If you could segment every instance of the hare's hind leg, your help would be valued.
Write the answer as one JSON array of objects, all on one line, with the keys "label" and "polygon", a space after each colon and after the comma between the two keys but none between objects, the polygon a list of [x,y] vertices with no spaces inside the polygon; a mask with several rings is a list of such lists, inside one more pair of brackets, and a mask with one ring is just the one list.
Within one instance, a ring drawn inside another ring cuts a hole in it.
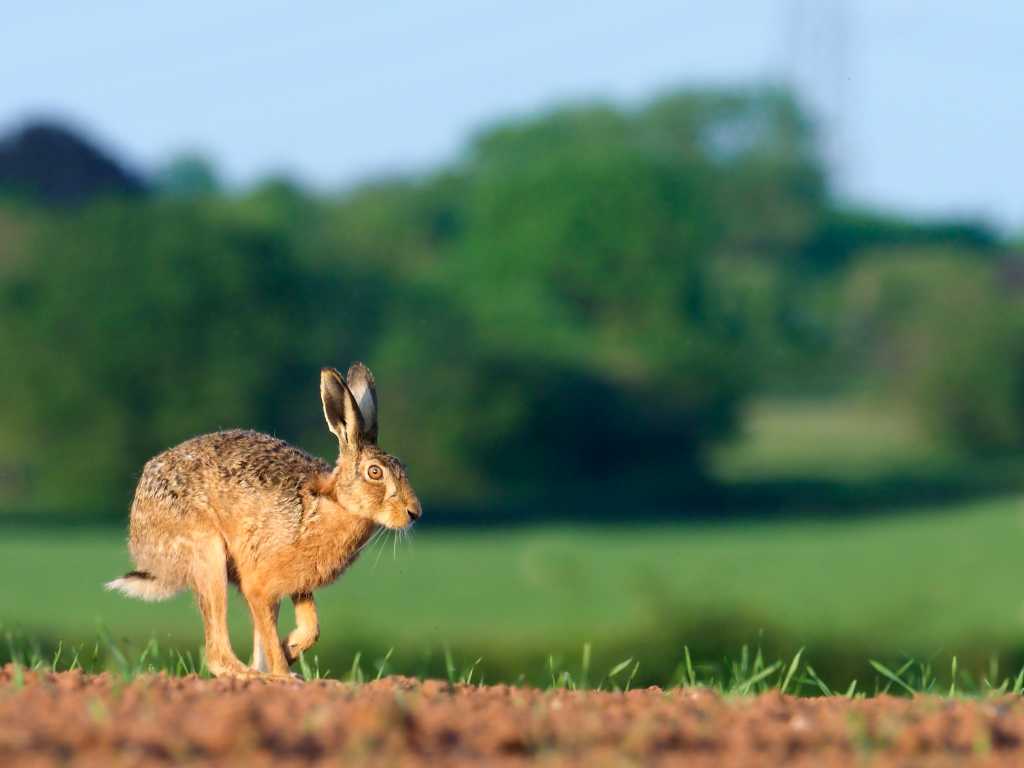
[{"label": "hare's hind leg", "polygon": [[245,677],[254,674],[235,655],[230,644],[227,622],[227,560],[223,541],[218,537],[212,537],[205,541],[196,543],[191,575],[194,589],[204,625],[207,666],[213,676],[228,676]]},{"label": "hare's hind leg", "polygon": [[318,619],[315,602],[311,593],[299,593],[291,596],[295,608],[296,628],[289,635],[285,643],[284,650],[287,661],[291,663],[298,659],[299,655],[309,649],[317,640],[319,636],[319,630]]},{"label": "hare's hind leg", "polygon": [[[254,628],[252,661],[250,666],[255,670],[259,672],[270,672],[270,664],[267,655],[263,649],[260,633]],[[277,627],[280,606],[279,602],[274,604],[273,609],[273,614],[274,626]]]},{"label": "hare's hind leg", "polygon": [[241,586],[243,594],[249,606],[256,638],[271,675],[289,676],[289,667],[282,649],[277,630],[277,609],[280,600],[268,594],[256,584],[247,583],[243,580]]}]

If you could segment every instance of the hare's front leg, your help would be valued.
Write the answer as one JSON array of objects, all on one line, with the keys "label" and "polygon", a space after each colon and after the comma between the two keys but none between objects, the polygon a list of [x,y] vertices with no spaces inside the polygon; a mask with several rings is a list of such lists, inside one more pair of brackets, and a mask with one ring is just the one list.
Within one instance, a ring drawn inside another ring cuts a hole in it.
[{"label": "hare's front leg", "polygon": [[227,676],[244,677],[252,674],[235,655],[230,644],[227,622],[227,563],[223,542],[218,538],[212,538],[207,541],[196,543],[191,568],[192,583],[204,624],[206,661],[209,671],[215,676]]},{"label": "hare's front leg", "polygon": [[[258,672],[270,672],[270,667],[267,655],[264,651],[259,632],[254,627],[253,640],[253,650],[251,667]],[[278,601],[273,607],[273,614],[274,626],[277,628],[280,604]]]},{"label": "hare's front leg", "polygon": [[260,587],[242,583],[242,592],[249,606],[254,628],[255,635],[258,639],[259,647],[266,658],[269,673],[282,676],[289,676],[289,666],[283,652],[277,631],[277,609],[279,602],[276,596],[267,595]]},{"label": "hare's front leg", "polygon": [[299,655],[309,649],[317,640],[319,636],[319,629],[317,612],[312,593],[298,593],[291,596],[295,609],[296,627],[289,635],[284,645],[283,651],[289,664],[293,663],[298,659]]}]

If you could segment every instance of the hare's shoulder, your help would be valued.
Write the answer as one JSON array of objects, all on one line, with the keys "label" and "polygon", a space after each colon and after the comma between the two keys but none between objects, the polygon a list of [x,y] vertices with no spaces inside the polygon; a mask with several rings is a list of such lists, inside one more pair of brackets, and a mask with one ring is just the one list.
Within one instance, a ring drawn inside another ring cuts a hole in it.
[{"label": "hare's shoulder", "polygon": [[330,465],[281,439],[251,430],[236,429],[207,434],[188,440],[167,452],[167,457],[175,459],[177,463],[192,464],[197,469],[213,472],[219,479],[268,488],[294,487],[303,484],[313,476],[330,471]]}]

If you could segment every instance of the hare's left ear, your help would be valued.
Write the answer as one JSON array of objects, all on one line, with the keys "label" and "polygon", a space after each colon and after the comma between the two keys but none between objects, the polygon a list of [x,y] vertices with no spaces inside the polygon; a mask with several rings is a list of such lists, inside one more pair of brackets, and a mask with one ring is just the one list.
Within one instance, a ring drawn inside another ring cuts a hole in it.
[{"label": "hare's left ear", "polygon": [[321,373],[320,389],[324,413],[329,429],[338,438],[341,450],[356,448],[360,444],[364,430],[361,414],[354,398],[338,371],[333,368],[322,368]]},{"label": "hare's left ear", "polygon": [[361,362],[356,362],[349,369],[346,376],[347,386],[355,400],[362,418],[363,428],[362,436],[364,441],[376,444],[378,436],[378,404],[374,377],[370,370]]}]

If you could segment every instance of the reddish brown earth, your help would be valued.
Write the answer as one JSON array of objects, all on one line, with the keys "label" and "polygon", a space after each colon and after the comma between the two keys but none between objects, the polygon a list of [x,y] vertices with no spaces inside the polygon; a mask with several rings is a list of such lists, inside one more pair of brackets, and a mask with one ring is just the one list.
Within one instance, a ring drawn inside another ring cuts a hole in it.
[{"label": "reddish brown earth", "polygon": [[153,766],[179,764],[273,766],[369,763],[398,766],[541,763],[547,765],[692,765],[701,766],[776,765],[1024,765],[1024,699],[1008,698],[956,702],[937,698],[797,699],[776,694],[728,699],[704,690],[638,690],[627,693],[548,691],[503,686],[475,687],[394,677],[359,686],[326,681],[305,684],[221,681],[155,676],[128,682],[106,675],[17,673],[9,666],[0,671],[0,766]]}]

